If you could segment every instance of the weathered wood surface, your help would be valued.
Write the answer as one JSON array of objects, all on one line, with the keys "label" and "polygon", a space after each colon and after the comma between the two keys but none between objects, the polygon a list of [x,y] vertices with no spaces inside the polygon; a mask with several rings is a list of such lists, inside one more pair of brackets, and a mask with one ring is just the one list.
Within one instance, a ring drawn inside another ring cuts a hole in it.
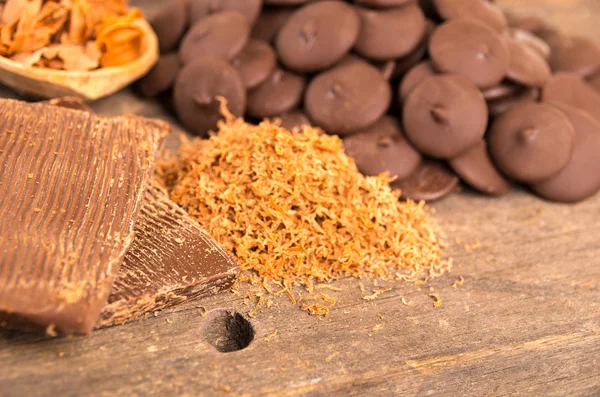
[{"label": "weathered wood surface", "polygon": [[[344,290],[330,293],[339,299],[329,318],[310,317],[281,297],[251,321],[257,334],[247,349],[221,354],[204,339],[204,329],[213,323],[198,306],[246,313],[249,309],[241,299],[230,293],[186,304],[153,317],[126,325],[100,330],[87,338],[51,339],[10,331],[0,331],[0,396],[104,396],[121,395],[326,396],[390,396],[600,396],[600,196],[574,206],[550,204],[519,190],[501,199],[490,199],[465,191],[433,205],[438,220],[448,235],[449,254],[456,259],[453,273],[421,287],[401,283],[381,283],[375,288],[370,280],[363,280],[365,292],[360,291],[358,280],[342,280],[334,284]],[[97,111],[108,114],[131,112],[154,116],[161,114],[160,107],[124,92],[94,104]],[[569,21],[569,12],[584,13],[573,5],[597,7],[596,0],[580,1],[528,0],[528,6],[546,4],[551,13]],[[381,286],[394,288],[370,303],[361,298]],[[573,26],[578,32],[600,32],[595,22],[582,18],[587,27]],[[430,287],[444,300],[437,310],[432,306]],[[464,285],[455,288],[451,286],[459,276],[465,277]],[[277,335],[267,342],[264,338],[277,329]]]}]

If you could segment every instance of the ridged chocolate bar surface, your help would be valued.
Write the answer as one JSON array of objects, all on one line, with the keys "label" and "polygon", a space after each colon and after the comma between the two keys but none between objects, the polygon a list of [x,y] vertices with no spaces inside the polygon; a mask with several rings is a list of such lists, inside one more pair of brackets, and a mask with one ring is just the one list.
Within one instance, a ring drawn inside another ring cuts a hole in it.
[{"label": "ridged chocolate bar surface", "polygon": [[170,200],[166,192],[155,184],[146,191],[140,216],[135,227],[135,237],[125,257],[117,279],[109,297],[109,303],[103,310],[99,326],[105,326],[124,323],[135,319],[146,313],[176,305],[190,299],[213,294],[228,288],[233,284],[239,271],[239,267],[231,255],[227,252],[183,210]]},{"label": "ridged chocolate bar surface", "polygon": [[142,207],[142,201],[153,171],[155,155],[168,131],[168,125],[133,116],[115,118],[96,116],[91,113],[42,104],[31,104],[10,100],[0,100],[0,325],[33,328],[45,328],[48,333],[83,334],[90,332],[107,301],[110,289],[117,275],[125,253],[133,238],[134,225]]}]

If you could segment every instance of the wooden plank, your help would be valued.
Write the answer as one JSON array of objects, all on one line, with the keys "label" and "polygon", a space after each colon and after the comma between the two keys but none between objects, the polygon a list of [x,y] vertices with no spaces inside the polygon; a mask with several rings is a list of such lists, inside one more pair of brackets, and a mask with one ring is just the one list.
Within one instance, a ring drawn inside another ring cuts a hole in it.
[{"label": "wooden plank", "polygon": [[[576,205],[549,204],[521,190],[496,200],[465,191],[432,206],[450,244],[448,254],[455,258],[454,272],[421,287],[399,282],[380,282],[376,288],[370,280],[363,280],[365,291],[360,290],[360,281],[348,279],[336,281],[338,302],[327,319],[312,317],[296,308],[283,296],[274,299],[272,308],[261,310],[251,322],[256,336],[246,349],[228,353],[218,352],[204,337],[204,329],[213,323],[199,306],[212,310],[224,309],[245,314],[250,309],[243,300],[230,293],[186,304],[141,321],[98,331],[86,338],[52,339],[5,330],[0,331],[0,397],[25,396],[137,395],[320,396],[406,395],[411,396],[600,396],[600,196]],[[131,112],[162,117],[172,121],[154,102],[142,101],[125,91],[94,104],[95,110],[107,114]],[[571,7],[574,1],[535,0],[535,4],[547,4],[555,16],[562,4]],[[393,290],[368,303],[362,297],[383,286]],[[433,308],[430,287],[443,298],[441,308]],[[466,282],[456,289],[451,285],[462,275]],[[582,6],[595,6],[595,0],[577,1]],[[265,341],[276,329],[277,335]]]}]

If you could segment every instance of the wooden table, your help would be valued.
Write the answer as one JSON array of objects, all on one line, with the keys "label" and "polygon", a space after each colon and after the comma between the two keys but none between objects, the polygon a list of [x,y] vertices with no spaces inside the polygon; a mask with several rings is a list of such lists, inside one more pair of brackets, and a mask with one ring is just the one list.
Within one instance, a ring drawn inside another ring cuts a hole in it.
[{"label": "wooden table", "polygon": [[[186,304],[132,324],[100,330],[85,338],[51,339],[12,331],[0,330],[0,396],[132,396],[136,395],[311,396],[558,396],[600,397],[600,196],[573,206],[547,203],[521,190],[494,200],[469,192],[458,193],[432,206],[451,243],[447,253],[455,259],[454,272],[421,287],[400,282],[374,283],[363,279],[364,293],[357,280],[341,280],[333,284],[343,291],[330,293],[339,299],[329,318],[310,317],[281,296],[250,321],[256,333],[247,349],[221,354],[205,340],[203,331],[212,321],[203,316],[205,310],[223,309],[244,314],[251,308],[242,299],[230,293]],[[528,9],[546,4],[545,13],[559,22],[570,21],[578,15],[578,24],[562,26],[581,32],[600,32],[595,20],[600,14],[598,1],[527,0]],[[138,99],[126,91],[94,104],[96,111],[108,114],[131,112],[151,116],[164,115],[158,105]],[[362,298],[383,286],[393,289],[370,302]],[[430,288],[442,298],[442,306],[434,309]],[[452,286],[461,275],[464,279],[463,286]],[[523,1],[504,0],[512,6]],[[586,11],[596,9],[593,19]]]}]

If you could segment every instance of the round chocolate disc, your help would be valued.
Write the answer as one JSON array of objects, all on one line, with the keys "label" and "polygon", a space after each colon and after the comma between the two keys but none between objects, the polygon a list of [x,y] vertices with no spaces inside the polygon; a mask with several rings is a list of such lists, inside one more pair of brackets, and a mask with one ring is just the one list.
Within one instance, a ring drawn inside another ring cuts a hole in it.
[{"label": "round chocolate disc", "polygon": [[260,40],[251,39],[241,53],[232,60],[231,64],[239,71],[246,88],[251,89],[257,86],[267,79],[271,73],[276,69],[276,56],[274,51],[268,43]]},{"label": "round chocolate disc", "polygon": [[519,84],[532,87],[540,87],[547,83],[551,77],[551,71],[549,66],[545,59],[536,51],[522,42],[509,38],[507,40],[510,56],[509,67],[507,71],[507,78],[512,81]]},{"label": "round chocolate disc", "polygon": [[337,67],[322,73],[313,78],[308,87],[305,97],[305,110],[313,123],[331,133],[342,135],[347,135],[365,128],[372,124],[385,113],[391,103],[391,87],[376,68],[364,62],[356,62]]},{"label": "round chocolate disc", "polygon": [[281,123],[281,127],[287,129],[291,131],[298,129],[304,126],[309,126],[311,125],[310,121],[308,117],[305,113],[300,110],[293,110],[277,116]]},{"label": "round chocolate disc", "polygon": [[578,75],[574,73],[565,72],[561,72],[554,75],[548,84],[545,85],[542,91],[542,100],[545,102],[560,102],[588,112],[597,119],[600,120],[600,94],[592,87],[588,84]]},{"label": "round chocolate disc", "polygon": [[520,29],[509,29],[509,36],[514,39],[528,46],[534,50],[546,60],[548,61],[550,59],[551,51],[550,47],[545,41],[538,37],[528,31]]},{"label": "round chocolate disc", "polygon": [[423,160],[412,174],[408,177],[402,180],[398,180],[391,183],[391,187],[400,189],[402,198],[417,201],[431,201],[440,199],[451,193],[459,185],[459,178],[450,171],[447,168],[442,162],[431,160]]},{"label": "round chocolate disc", "polygon": [[428,78],[437,74],[432,65],[430,61],[424,61],[416,65],[405,74],[401,81],[399,88],[399,93],[401,101],[404,102],[406,101],[409,95],[415,87]]},{"label": "round chocolate disc", "polygon": [[354,0],[355,3],[358,4],[373,8],[384,8],[404,6],[409,4],[416,3],[416,0]]},{"label": "round chocolate disc", "polygon": [[530,103],[534,103],[539,99],[540,91],[538,88],[519,88],[516,92],[511,95],[506,96],[490,100],[487,101],[490,116],[496,117],[515,107]]},{"label": "round chocolate disc", "polygon": [[264,82],[248,92],[248,98],[247,113],[251,116],[259,118],[272,117],[279,115],[292,109],[298,106],[302,98],[302,94],[305,86],[305,81],[304,77],[281,69],[276,69]]},{"label": "round chocolate disc", "polygon": [[187,8],[187,0],[175,0],[169,2],[160,8],[157,14],[149,21],[158,38],[159,42],[160,52],[165,53],[174,50],[184,34],[189,22]]},{"label": "round chocolate disc", "polygon": [[502,172],[519,182],[534,183],[546,180],[558,174],[568,163],[573,153],[574,135],[573,127],[565,115],[555,108],[547,104],[530,103],[513,108],[499,117],[492,123],[489,133],[489,144],[492,157],[495,163]]},{"label": "round chocolate disc", "polygon": [[498,196],[507,193],[511,188],[511,184],[495,167],[488,152],[486,142],[482,140],[481,142],[459,156],[450,160],[449,165],[459,176],[463,181],[475,189],[486,194]]},{"label": "round chocolate disc", "polygon": [[352,47],[356,41],[360,27],[360,19],[352,6],[340,1],[322,1],[306,5],[293,14],[279,32],[276,38],[276,48],[280,59],[283,64],[293,70],[301,72],[313,72],[328,68],[341,59]]},{"label": "round chocolate disc", "polygon": [[498,85],[481,91],[485,99],[489,101],[494,100],[501,98],[505,98],[516,94],[523,88],[519,86],[511,83],[503,82]]},{"label": "round chocolate disc", "polygon": [[437,158],[446,159],[456,157],[479,142],[484,136],[488,121],[488,110],[482,94],[469,80],[457,75],[435,75],[427,78],[413,89],[404,104],[403,111],[404,128],[409,139],[421,153]]},{"label": "round chocolate disc", "polygon": [[504,77],[509,67],[509,51],[501,36],[496,32],[478,22],[471,20],[456,19],[442,24],[433,32],[429,44],[429,53],[435,68],[442,72],[456,73],[471,80],[480,88],[487,88],[497,85]]},{"label": "round chocolate disc", "polygon": [[250,25],[254,25],[262,8],[262,0],[190,0],[189,10],[191,25],[193,25],[199,21],[210,15],[226,11],[230,11],[237,12],[244,16],[248,21]]},{"label": "round chocolate disc", "polygon": [[406,139],[397,119],[391,116],[385,115],[369,127],[343,139],[344,147],[347,154],[355,160],[357,167],[361,173],[371,176],[376,176],[384,172],[389,172],[391,178],[405,179],[414,172],[421,161],[421,156]]},{"label": "round chocolate disc", "polygon": [[208,16],[197,23],[193,26],[183,39],[179,51],[180,58],[183,64],[188,64],[192,59],[213,56],[223,57],[228,61],[239,54],[248,42],[250,30],[250,26],[246,18],[236,12],[224,12]]},{"label": "round chocolate disc", "polygon": [[583,77],[589,76],[600,70],[600,48],[592,39],[585,37],[572,37],[563,36],[549,42],[551,50],[550,65],[554,72],[564,71],[577,73]]},{"label": "round chocolate disc", "polygon": [[380,10],[376,10],[360,7],[356,7],[361,23],[360,33],[354,46],[354,51],[360,55],[375,61],[388,60],[406,56],[418,46],[425,34],[426,26],[424,14],[416,4],[411,4],[404,7]]},{"label": "round chocolate disc", "polygon": [[500,33],[505,31],[508,24],[505,16],[502,10],[496,5],[488,1],[476,0],[432,0],[438,13],[444,20],[448,20],[460,18],[466,18],[476,20]]},{"label": "round chocolate disc", "polygon": [[147,74],[136,83],[136,87],[139,93],[146,97],[153,97],[172,88],[178,74],[181,69],[181,64],[177,53],[171,53],[169,54],[161,55],[158,61],[148,74]]},{"label": "round chocolate disc", "polygon": [[426,30],[425,35],[418,46],[412,51],[407,55],[403,57],[396,60],[396,65],[394,73],[392,79],[396,77],[400,77],[414,66],[419,62],[426,56],[428,48],[429,43],[429,39],[436,27],[435,23],[429,20],[426,20]]},{"label": "round chocolate disc", "polygon": [[573,155],[565,167],[554,177],[546,181],[531,186],[532,190],[546,199],[562,202],[575,202],[583,200],[595,194],[600,188],[600,122],[585,112],[563,104],[551,104],[564,113],[574,127],[575,137]]},{"label": "round chocolate disc", "polygon": [[251,33],[252,38],[263,40],[269,43],[272,43],[278,32],[285,24],[294,12],[295,8],[281,8],[265,7],[260,14]]},{"label": "round chocolate disc", "polygon": [[239,116],[243,116],[246,106],[246,91],[238,71],[222,58],[208,57],[197,59],[184,66],[177,78],[174,89],[174,103],[177,115],[184,126],[193,134],[206,137],[210,130],[214,130],[217,126],[217,122],[221,119],[220,104],[216,97],[223,96],[227,101],[227,105],[232,114]]}]

